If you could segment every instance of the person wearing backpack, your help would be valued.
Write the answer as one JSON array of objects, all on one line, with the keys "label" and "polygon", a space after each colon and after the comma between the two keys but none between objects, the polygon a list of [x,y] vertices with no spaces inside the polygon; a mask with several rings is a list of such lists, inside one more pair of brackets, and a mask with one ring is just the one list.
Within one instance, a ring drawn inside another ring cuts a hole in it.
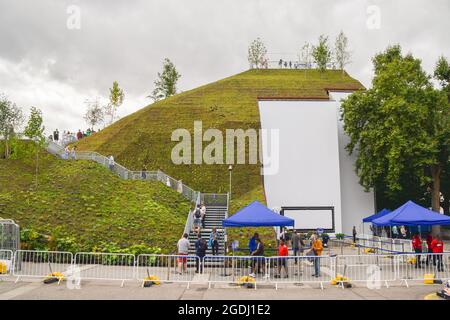
[{"label": "person wearing backpack", "polygon": [[207,244],[206,240],[202,239],[200,233],[198,236],[198,239],[195,244],[196,254],[198,258],[197,260],[196,258],[196,273],[202,273],[203,271],[203,258],[205,257],[207,248],[208,247]]},{"label": "person wearing backpack", "polygon": [[195,209],[193,213],[194,217],[194,231],[200,234],[201,222],[201,216],[200,205],[198,205],[196,209]]},{"label": "person wearing backpack", "polygon": [[211,234],[210,232],[209,243],[209,247],[213,248],[212,249],[212,253],[213,255],[217,255],[218,253],[219,245],[218,240],[218,236],[217,229],[214,227],[212,230]]}]

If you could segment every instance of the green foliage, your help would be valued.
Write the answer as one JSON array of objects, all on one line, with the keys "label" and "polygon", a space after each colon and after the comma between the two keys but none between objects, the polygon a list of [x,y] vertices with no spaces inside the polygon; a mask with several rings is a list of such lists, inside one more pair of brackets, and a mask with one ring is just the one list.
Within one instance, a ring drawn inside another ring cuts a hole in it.
[{"label": "green foliage", "polygon": [[[33,187],[34,167],[24,160],[0,160],[0,216],[13,219],[24,229],[31,229],[36,232],[51,237],[50,243],[44,243],[44,247],[80,251],[90,250],[102,242],[116,244],[119,249],[131,248],[137,252],[139,250],[153,252],[153,250],[133,245],[144,244],[150,248],[159,247],[166,253],[172,252],[176,247],[176,243],[183,231],[190,204],[177,192],[156,181],[130,181],[120,179],[101,166],[89,161],[70,161],[58,160],[44,153],[40,155],[41,169],[39,173],[40,186],[38,190]],[[43,247],[41,241],[36,242],[33,237],[31,247]],[[100,252],[113,250],[105,245],[99,248]]]},{"label": "green foliage", "polygon": [[163,64],[163,69],[162,73],[158,73],[158,79],[154,82],[155,88],[152,93],[150,97],[156,101],[169,97],[176,94],[177,90],[176,85],[178,80],[181,76],[177,71],[173,63],[166,57]]},{"label": "green foliage", "polygon": [[319,38],[317,46],[313,46],[312,54],[314,61],[317,65],[318,69],[323,73],[327,68],[327,64],[331,62],[332,54],[331,50],[328,43],[328,37],[323,35],[322,34]]},{"label": "green foliage", "polygon": [[9,144],[11,139],[15,137],[15,132],[23,120],[23,115],[21,110],[15,104],[10,101],[4,96],[0,94],[0,134],[3,138],[1,145],[4,157],[7,158],[10,156],[10,148]]},{"label": "green foliage", "polygon": [[345,238],[345,234],[341,233],[336,233],[338,234],[335,234],[336,239],[339,240],[343,240]]},{"label": "green foliage", "polygon": [[252,42],[249,46],[248,51],[248,61],[250,65],[250,68],[259,68],[264,66],[266,61],[266,58],[267,50],[263,42],[260,38],[258,38]]},{"label": "green foliage", "polygon": [[[117,81],[114,81],[113,84],[112,88],[109,89],[110,93],[109,99],[109,103],[106,107],[106,109],[105,113],[111,117],[110,123],[114,123],[114,116],[117,109],[119,107],[122,105],[124,98],[124,92],[119,86]],[[91,124],[93,119],[92,116],[92,111],[95,111],[95,109],[91,108]],[[98,110],[96,110],[97,114],[96,112],[97,118],[102,115],[98,113]],[[98,109],[98,102],[97,104],[97,109]],[[99,120],[97,119],[97,123]]]},{"label": "green foliage", "polygon": [[348,39],[343,32],[342,30],[337,37],[335,43],[335,58],[337,65],[338,69],[342,70],[342,73],[344,73],[344,68],[349,62],[350,64],[350,59],[351,55],[348,49]]},{"label": "green foliage", "polygon": [[440,148],[439,137],[450,129],[444,123],[448,123],[449,109],[445,96],[431,85],[429,76],[422,70],[420,61],[409,54],[403,57],[400,46],[393,46],[374,57],[375,76],[373,80],[373,87],[366,91],[359,91],[352,94],[343,102],[341,107],[344,124],[344,129],[351,139],[346,149],[351,153],[358,150],[356,166],[361,185],[368,189],[378,185],[383,185],[391,192],[402,190],[402,178],[406,173],[409,177],[415,178],[421,186],[430,181],[430,175],[426,169],[439,162]]}]

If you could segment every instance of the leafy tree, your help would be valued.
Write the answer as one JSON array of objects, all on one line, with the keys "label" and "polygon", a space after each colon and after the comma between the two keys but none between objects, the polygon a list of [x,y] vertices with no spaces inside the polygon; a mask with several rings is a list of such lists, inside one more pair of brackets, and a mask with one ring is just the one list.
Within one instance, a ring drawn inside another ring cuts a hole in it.
[{"label": "leafy tree", "polygon": [[299,57],[300,63],[304,65],[305,66],[305,78],[307,74],[307,72],[306,70],[310,68],[311,67],[312,59],[312,52],[313,46],[307,42],[305,42],[301,49],[301,51]]},{"label": "leafy tree", "polygon": [[3,139],[5,148],[4,149],[4,154],[5,158],[9,158],[11,152],[10,143],[11,139],[15,136],[15,132],[23,121],[23,115],[21,110],[15,104],[10,101],[4,96],[0,94],[0,139]]},{"label": "leafy tree", "polygon": [[114,118],[116,110],[122,105],[124,98],[124,93],[122,89],[119,86],[117,81],[114,81],[113,84],[112,88],[109,89],[110,93],[109,99],[109,103],[105,108],[105,114],[110,116],[111,117],[110,122],[110,124],[114,122]]},{"label": "leafy tree", "polygon": [[87,108],[86,114],[84,115],[84,119],[85,119],[89,127],[93,128],[97,125],[103,122],[104,120],[104,108],[101,106],[98,98],[97,98],[92,101],[87,100],[86,102]]},{"label": "leafy tree", "polygon": [[[438,60],[434,72],[434,78],[438,80],[441,86],[441,88],[446,94],[450,105],[450,64],[444,56],[440,56]],[[444,197],[444,202],[442,205],[445,213],[450,213],[450,159],[446,162],[444,161],[445,164],[442,169],[442,177],[441,179],[442,183],[441,187],[442,193]]]},{"label": "leafy tree", "polygon": [[319,37],[319,41],[317,46],[313,46],[312,51],[312,56],[319,70],[323,73],[327,68],[327,64],[331,62],[332,53],[329,47],[328,41],[328,37],[322,35]]},{"label": "leafy tree", "polygon": [[448,101],[442,91],[434,89],[430,81],[430,77],[422,70],[421,61],[410,54],[403,56],[399,45],[388,47],[385,52],[376,55],[373,59],[375,73],[371,89],[364,91],[358,91],[349,96],[341,105],[342,116],[345,131],[351,139],[347,147],[349,153],[357,151],[356,171],[360,179],[361,185],[369,189],[381,184],[391,192],[399,192],[403,189],[402,181],[407,175],[408,181],[414,181],[424,188],[428,183],[432,183],[432,206],[434,211],[439,211],[440,182],[443,164],[449,157],[449,143],[450,117]]},{"label": "leafy tree", "polygon": [[264,44],[260,38],[259,37],[251,43],[248,49],[248,61],[250,65],[250,68],[258,68],[262,67],[265,63],[266,59],[267,50]]},{"label": "leafy tree", "polygon": [[36,188],[37,190],[38,182],[39,157],[39,154],[45,145],[46,142],[44,134],[45,129],[43,125],[42,111],[36,107],[32,107],[29,119],[26,127],[24,132],[25,136],[34,142],[34,143],[29,144],[29,148],[31,155],[35,157],[35,178]]},{"label": "leafy tree", "polygon": [[154,83],[155,87],[152,93],[149,97],[156,101],[169,97],[177,93],[177,89],[176,85],[178,80],[181,76],[177,71],[173,63],[166,57],[163,64],[163,69],[162,73],[158,73],[158,76]]},{"label": "leafy tree", "polygon": [[342,30],[337,37],[335,43],[335,60],[337,64],[338,69],[342,70],[342,74],[344,74],[344,69],[345,65],[349,64],[351,55],[349,51],[348,50],[348,39],[343,32]]}]

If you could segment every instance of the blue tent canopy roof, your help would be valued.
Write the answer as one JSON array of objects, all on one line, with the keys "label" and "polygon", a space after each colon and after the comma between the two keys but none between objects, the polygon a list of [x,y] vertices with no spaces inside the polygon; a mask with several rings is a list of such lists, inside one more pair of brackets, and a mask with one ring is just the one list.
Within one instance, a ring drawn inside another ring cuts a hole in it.
[{"label": "blue tent canopy roof", "polygon": [[380,211],[379,212],[372,215],[363,219],[363,222],[371,222],[375,219],[379,218],[391,212],[389,209],[388,209],[385,208]]},{"label": "blue tent canopy roof", "polygon": [[384,226],[403,225],[407,226],[424,225],[450,225],[450,217],[440,214],[425,208],[411,201],[408,201],[403,205],[390,213],[383,216],[379,218],[372,220],[372,223],[378,226]]},{"label": "blue tent canopy roof", "polygon": [[294,220],[292,219],[278,214],[269,209],[265,206],[257,201],[254,201],[245,207],[241,209],[233,215],[222,222],[223,227],[249,227],[272,226],[294,226]]}]

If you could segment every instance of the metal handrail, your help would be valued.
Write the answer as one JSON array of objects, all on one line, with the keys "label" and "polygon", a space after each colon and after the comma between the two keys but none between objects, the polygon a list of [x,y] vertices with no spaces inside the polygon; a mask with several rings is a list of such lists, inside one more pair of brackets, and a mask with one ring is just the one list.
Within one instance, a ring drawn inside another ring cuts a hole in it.
[{"label": "metal handrail", "polygon": [[[112,170],[124,179],[141,180],[150,180],[159,181],[165,184],[169,187],[175,190],[191,202],[195,202],[194,210],[200,203],[205,202],[205,197],[210,198],[217,202],[216,204],[226,206],[226,218],[228,217],[229,203],[229,193],[223,194],[206,193],[204,194],[191,188],[180,181],[170,176],[160,170],[154,171],[132,171],[121,165],[115,162]],[[75,159],[83,159],[95,161],[105,167],[109,167],[109,159],[97,152],[87,151],[75,151]],[[50,140],[47,140],[47,151],[61,157],[64,152],[64,148]],[[185,225],[184,232],[189,234],[193,224],[193,211],[190,210]]]}]

